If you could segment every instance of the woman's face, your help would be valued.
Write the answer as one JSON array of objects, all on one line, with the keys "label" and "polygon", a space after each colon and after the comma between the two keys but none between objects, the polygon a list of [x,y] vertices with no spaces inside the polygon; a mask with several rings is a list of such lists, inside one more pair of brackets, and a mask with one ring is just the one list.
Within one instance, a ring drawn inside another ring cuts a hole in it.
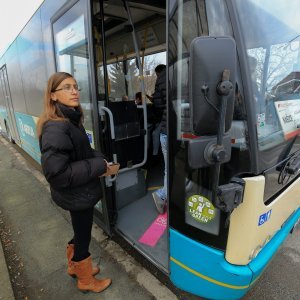
[{"label": "woman's face", "polygon": [[79,89],[77,83],[74,79],[74,78],[70,77],[62,81],[59,85],[54,92],[51,93],[51,99],[58,102],[70,107],[78,107],[80,102],[79,103],[80,96]]}]

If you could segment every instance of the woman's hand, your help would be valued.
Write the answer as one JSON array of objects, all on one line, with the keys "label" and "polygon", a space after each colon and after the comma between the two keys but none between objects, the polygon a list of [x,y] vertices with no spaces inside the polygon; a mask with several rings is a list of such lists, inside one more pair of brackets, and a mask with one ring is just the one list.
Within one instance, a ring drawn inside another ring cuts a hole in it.
[{"label": "woman's hand", "polygon": [[146,94],[146,96],[153,104],[153,97]]},{"label": "woman's hand", "polygon": [[106,172],[100,176],[105,176],[116,175],[118,173],[120,165],[119,163],[110,163],[105,160],[104,160],[106,164]]}]

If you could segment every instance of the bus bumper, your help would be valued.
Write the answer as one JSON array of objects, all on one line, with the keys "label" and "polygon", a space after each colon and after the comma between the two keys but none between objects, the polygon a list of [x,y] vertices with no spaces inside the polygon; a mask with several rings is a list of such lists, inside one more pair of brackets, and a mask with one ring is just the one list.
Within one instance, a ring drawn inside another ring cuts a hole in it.
[{"label": "bus bumper", "polygon": [[204,245],[186,237],[178,232],[170,228],[170,279],[177,287],[181,289],[208,299],[239,299],[244,296],[247,292],[260,276],[280,246],[284,241],[296,222],[300,217],[300,208],[285,222],[281,229],[269,242],[251,263],[245,266],[232,265],[225,260],[224,256],[224,252]]},{"label": "bus bumper", "polygon": [[254,284],[261,274],[264,269],[270,261],[279,248],[285,240],[293,228],[293,227],[300,218],[300,208],[298,208],[284,224],[281,229],[281,230],[277,232],[264,248],[264,249],[260,251],[256,258],[249,263],[249,266],[253,273],[253,279],[251,284]]},{"label": "bus bumper", "polygon": [[237,266],[229,264],[224,257],[224,252],[204,245],[186,237],[173,229],[170,229],[170,279],[177,287],[196,295],[210,299],[239,299],[248,291],[252,278],[252,270],[247,266]]}]

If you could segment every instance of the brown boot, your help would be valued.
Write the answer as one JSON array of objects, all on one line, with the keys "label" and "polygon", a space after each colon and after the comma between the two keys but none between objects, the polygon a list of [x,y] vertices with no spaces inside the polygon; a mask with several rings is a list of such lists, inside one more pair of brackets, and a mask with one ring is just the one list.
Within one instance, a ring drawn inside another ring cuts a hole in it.
[{"label": "brown boot", "polygon": [[[67,273],[71,276],[75,278],[77,275],[74,268],[74,263],[71,259],[73,258],[74,252],[74,244],[68,244],[67,247],[66,251],[68,262],[68,266]],[[92,270],[92,274],[93,276],[99,273],[100,272],[100,268],[97,266],[93,266]]]},{"label": "brown boot", "polygon": [[83,260],[78,262],[74,262],[74,265],[75,271],[77,275],[77,286],[80,290],[84,292],[91,291],[99,293],[100,292],[106,289],[111,283],[111,279],[103,279],[99,280],[92,276],[92,263],[91,256],[89,256],[89,257]]}]

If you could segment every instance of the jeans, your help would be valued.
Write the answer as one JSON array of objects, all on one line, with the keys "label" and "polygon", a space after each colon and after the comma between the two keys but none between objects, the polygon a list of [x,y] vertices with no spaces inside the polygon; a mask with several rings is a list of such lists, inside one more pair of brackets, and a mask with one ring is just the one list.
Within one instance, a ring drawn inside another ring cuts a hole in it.
[{"label": "jeans", "polygon": [[162,200],[166,201],[167,199],[167,135],[163,133],[160,134],[160,139],[161,147],[164,159],[164,187],[156,191],[156,193]]},{"label": "jeans", "polygon": [[158,123],[154,125],[154,128],[152,132],[153,151],[152,153],[153,155],[157,155],[158,154],[160,139],[160,133],[161,123]]}]

